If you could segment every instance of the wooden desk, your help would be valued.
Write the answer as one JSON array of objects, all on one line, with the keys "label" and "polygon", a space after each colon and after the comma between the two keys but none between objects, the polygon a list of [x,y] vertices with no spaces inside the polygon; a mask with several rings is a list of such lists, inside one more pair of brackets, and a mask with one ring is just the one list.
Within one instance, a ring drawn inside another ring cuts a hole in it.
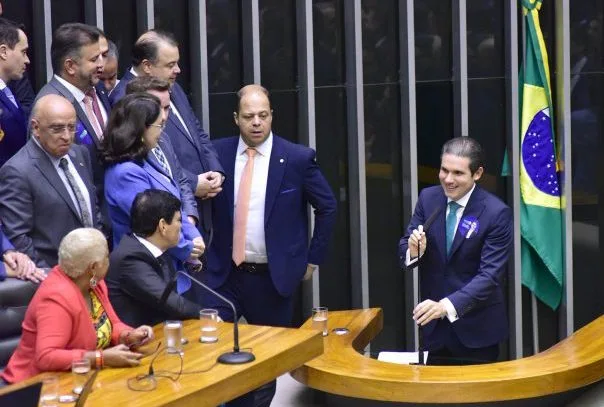
[{"label": "wooden desk", "polygon": [[[240,345],[243,350],[251,348],[256,357],[254,362],[241,365],[225,365],[217,364],[205,373],[183,374],[177,382],[173,382],[166,378],[157,378],[157,389],[150,392],[140,392],[128,390],[127,379],[142,373],[147,373],[151,357],[144,358],[140,366],[135,368],[103,369],[98,375],[92,392],[86,403],[87,407],[101,406],[120,407],[135,405],[139,407],[164,406],[216,406],[256,388],[300,366],[323,352],[323,339],[317,331],[303,329],[292,329],[247,325],[240,325]],[[184,334],[190,343],[184,347],[184,371],[205,370],[214,365],[217,357],[224,352],[232,350],[233,331],[231,323],[220,323],[218,332],[219,340],[216,344],[203,344],[199,342],[200,333],[199,321],[191,320],[184,323]],[[154,370],[178,370],[180,366],[180,357],[163,353],[154,361]],[[72,382],[71,373],[60,373],[61,394],[71,394]],[[17,385],[0,390],[0,394],[40,380],[44,373]],[[159,325],[155,327],[156,339],[152,342],[163,341],[163,325]],[[74,404],[61,404],[67,406]]]},{"label": "wooden desk", "polygon": [[[351,332],[345,336],[338,336],[332,333],[326,338],[324,354],[292,372],[294,378],[310,387],[334,394],[351,397],[385,401],[420,403],[483,403],[496,401],[524,399],[544,396],[580,388],[604,379],[604,315],[551,348],[536,355],[516,360],[483,365],[465,366],[411,366],[388,363],[368,358],[359,353],[381,330],[383,322],[382,309],[359,310],[330,312],[328,324],[330,330],[336,327],[347,327]],[[311,327],[311,321],[307,321],[303,327]]]}]

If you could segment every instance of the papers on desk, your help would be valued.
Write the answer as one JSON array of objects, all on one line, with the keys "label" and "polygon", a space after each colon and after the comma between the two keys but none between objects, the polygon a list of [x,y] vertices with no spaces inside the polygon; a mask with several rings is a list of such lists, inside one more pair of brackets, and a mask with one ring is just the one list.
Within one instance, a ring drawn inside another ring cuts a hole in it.
[{"label": "papers on desk", "polygon": [[[407,364],[407,365],[412,363],[417,364],[418,360],[419,352],[383,352],[378,353],[378,360],[384,362],[400,364]],[[427,361],[428,355],[428,351],[424,351],[424,362]]]}]

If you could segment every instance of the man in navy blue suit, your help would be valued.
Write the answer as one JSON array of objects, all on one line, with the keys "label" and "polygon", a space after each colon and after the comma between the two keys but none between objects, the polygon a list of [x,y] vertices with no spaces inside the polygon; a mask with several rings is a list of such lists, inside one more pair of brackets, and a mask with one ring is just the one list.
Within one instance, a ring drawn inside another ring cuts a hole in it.
[{"label": "man in navy blue suit", "polygon": [[112,105],[125,95],[127,84],[134,78],[138,76],[154,76],[168,81],[171,85],[170,97],[171,111],[164,132],[170,140],[196,198],[199,212],[199,220],[198,227],[209,245],[212,227],[211,200],[222,190],[221,186],[224,179],[224,172],[208,135],[202,128],[183,90],[175,80],[181,71],[178,63],[180,58],[178,44],[170,33],[152,30],[141,35],[134,45],[132,52],[132,66],[112,91],[110,97],[110,101]]},{"label": "man in navy blue suit", "polygon": [[27,55],[28,45],[28,40],[23,30],[15,24],[5,19],[0,18],[0,167],[26,143],[27,125],[27,118],[20,103],[7,85],[8,81],[21,80],[30,61]]},{"label": "man in navy blue suit", "polygon": [[499,282],[505,271],[513,240],[512,211],[502,201],[476,184],[484,172],[483,153],[479,143],[468,137],[459,137],[450,140],[443,145],[439,175],[440,185],[422,189],[406,234],[399,242],[399,257],[402,268],[409,269],[419,266],[421,293],[420,303],[413,310],[413,318],[421,327],[423,338],[423,349],[430,351],[427,362],[437,364],[485,362],[496,361],[499,353],[499,343],[508,337],[508,324],[503,292]]},{"label": "man in navy blue suit", "polygon": [[[207,269],[204,273],[205,282],[233,302],[239,315],[243,315],[249,323],[276,326],[290,326],[292,317],[292,294],[303,279],[309,279],[326,257],[330,237],[336,217],[336,201],[331,189],[315,161],[315,152],[310,148],[289,142],[271,133],[272,111],[267,90],[259,85],[247,85],[238,92],[239,103],[233,118],[240,131],[240,136],[217,140],[213,142],[226,174],[224,191],[213,199],[214,242],[207,251]],[[203,306],[219,309],[220,317],[227,321],[233,321],[232,309],[214,296],[203,296]],[[313,207],[315,218],[313,234],[309,245],[308,204]],[[263,396],[264,401],[255,405],[268,405],[276,389],[273,382]]]}]

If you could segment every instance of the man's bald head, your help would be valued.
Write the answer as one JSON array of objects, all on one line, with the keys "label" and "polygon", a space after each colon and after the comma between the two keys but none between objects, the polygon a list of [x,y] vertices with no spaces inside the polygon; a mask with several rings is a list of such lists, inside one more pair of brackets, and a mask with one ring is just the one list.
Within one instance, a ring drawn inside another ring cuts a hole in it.
[{"label": "man's bald head", "polygon": [[62,96],[50,94],[42,97],[36,102],[32,111],[31,128],[33,135],[47,153],[56,158],[60,158],[67,154],[74,139],[76,123],[76,113],[72,104]]},{"label": "man's bald head", "polygon": [[238,100],[237,111],[233,113],[235,123],[239,128],[241,137],[246,144],[251,147],[255,147],[263,143],[270,135],[272,128],[272,109],[270,103],[268,90],[260,85],[254,84],[242,87],[237,93]]}]

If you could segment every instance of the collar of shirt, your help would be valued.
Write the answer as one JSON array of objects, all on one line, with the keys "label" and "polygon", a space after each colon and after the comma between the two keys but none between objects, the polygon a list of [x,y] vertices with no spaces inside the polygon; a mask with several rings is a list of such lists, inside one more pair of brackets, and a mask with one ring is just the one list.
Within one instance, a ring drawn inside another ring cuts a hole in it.
[{"label": "collar of shirt", "polygon": [[131,67],[129,71],[133,76],[137,77],[139,76],[135,70],[134,67]]},{"label": "collar of shirt", "polygon": [[[262,156],[269,157],[272,151],[273,137],[272,130],[267,139],[261,144],[255,147],[256,151]],[[237,156],[244,154],[249,147],[243,140],[240,135],[237,150]]]},{"label": "collar of shirt", "polygon": [[86,96],[84,92],[83,92],[78,88],[73,85],[64,79],[57,75],[53,76],[63,85],[67,88],[76,100],[78,103],[82,104],[85,96]]},{"label": "collar of shirt", "polygon": [[32,136],[33,141],[35,142],[40,149],[44,152],[51,162],[55,168],[55,169],[59,170],[60,169],[59,165],[60,161],[62,158],[66,158],[70,163],[71,161],[68,155],[68,154],[58,158],[51,155],[44,149],[35,136]]},{"label": "collar of shirt", "polygon": [[7,86],[7,84],[3,81],[5,80],[0,79],[0,91],[3,91]]},{"label": "collar of shirt", "polygon": [[133,234],[133,235],[141,244],[147,248],[152,255],[156,258],[162,256],[163,252],[162,250],[149,241],[144,238],[137,235],[138,234]]},{"label": "collar of shirt", "polygon": [[[476,186],[476,183],[474,183],[474,184],[470,190],[461,198],[456,201],[462,208],[465,208],[466,207],[471,195],[474,190]],[[449,197],[447,200],[447,204],[452,201]]]}]

